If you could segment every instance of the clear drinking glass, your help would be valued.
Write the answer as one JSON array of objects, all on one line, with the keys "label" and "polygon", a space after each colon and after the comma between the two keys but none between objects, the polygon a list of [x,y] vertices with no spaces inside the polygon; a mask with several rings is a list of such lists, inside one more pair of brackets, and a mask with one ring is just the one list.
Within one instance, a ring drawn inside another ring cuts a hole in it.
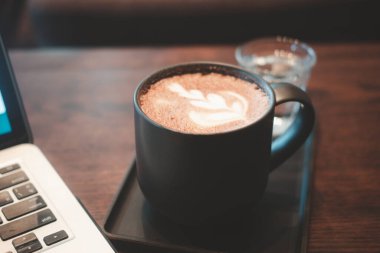
[{"label": "clear drinking glass", "polygon": [[[261,38],[250,41],[237,47],[235,54],[236,59],[240,66],[250,71],[259,75],[269,83],[279,83],[284,82],[293,84],[301,88],[306,91],[307,85],[312,69],[316,62],[316,55],[314,50],[305,43],[298,40],[284,37],[273,37],[271,38]],[[274,122],[273,134],[274,138],[284,132],[290,125],[293,121],[296,113],[299,107],[298,103],[293,103],[284,104],[276,107]]]}]

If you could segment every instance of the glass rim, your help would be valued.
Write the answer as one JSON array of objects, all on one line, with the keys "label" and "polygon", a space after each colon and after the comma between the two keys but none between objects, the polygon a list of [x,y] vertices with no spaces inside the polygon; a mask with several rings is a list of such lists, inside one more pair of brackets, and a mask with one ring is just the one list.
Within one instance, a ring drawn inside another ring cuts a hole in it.
[{"label": "glass rim", "polygon": [[[246,48],[256,44],[269,43],[276,43],[285,45],[288,44],[289,46],[289,51],[291,52],[295,50],[295,47],[301,50],[306,53],[306,56],[301,58],[301,60],[305,69],[311,69],[315,64],[317,60],[317,57],[314,49],[306,43],[294,38],[283,36],[277,36],[275,37],[262,37],[247,41],[239,45],[235,50],[235,57],[237,61],[240,65],[245,67],[246,65],[244,58],[245,57],[243,52],[244,48]],[[254,53],[249,54],[254,56]]]}]

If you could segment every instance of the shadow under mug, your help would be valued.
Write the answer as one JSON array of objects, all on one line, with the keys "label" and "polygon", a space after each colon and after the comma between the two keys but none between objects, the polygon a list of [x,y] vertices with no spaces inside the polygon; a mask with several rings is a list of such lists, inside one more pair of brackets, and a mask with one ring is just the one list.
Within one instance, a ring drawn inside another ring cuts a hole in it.
[{"label": "shadow under mug", "polygon": [[[235,220],[257,204],[264,192],[266,187],[269,173],[293,154],[304,142],[312,130],[315,116],[312,104],[306,93],[294,85],[282,83],[269,85],[259,76],[238,67],[221,63],[207,62],[194,62],[177,65],[163,69],[151,75],[140,83],[134,94],[135,132],[137,176],[140,187],[146,199],[153,209],[175,222],[186,225],[219,224]],[[151,120],[142,110],[139,103],[139,96],[148,90],[151,85],[162,79],[170,77],[190,73],[217,73],[236,77],[249,82],[257,84],[267,96],[269,101],[269,106],[266,112],[257,120],[244,127],[235,130],[213,134],[194,134],[173,131]],[[301,104],[300,109],[291,127],[284,133],[276,139],[272,140],[273,123],[275,106],[289,101],[295,101]]]}]

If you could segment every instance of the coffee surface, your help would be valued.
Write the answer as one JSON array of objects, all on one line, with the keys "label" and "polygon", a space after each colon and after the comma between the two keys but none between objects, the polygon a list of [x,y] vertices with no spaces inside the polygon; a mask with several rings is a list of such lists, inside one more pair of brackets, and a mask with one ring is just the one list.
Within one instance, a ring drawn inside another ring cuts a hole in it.
[{"label": "coffee surface", "polygon": [[204,74],[196,73],[175,76],[163,79],[150,86],[148,90],[139,97],[139,101],[142,111],[151,119],[161,125],[172,130],[181,132],[199,134],[209,134],[229,131],[241,128],[253,122],[259,118],[268,110],[269,102],[267,95],[255,84],[239,79],[235,77],[216,73]]}]

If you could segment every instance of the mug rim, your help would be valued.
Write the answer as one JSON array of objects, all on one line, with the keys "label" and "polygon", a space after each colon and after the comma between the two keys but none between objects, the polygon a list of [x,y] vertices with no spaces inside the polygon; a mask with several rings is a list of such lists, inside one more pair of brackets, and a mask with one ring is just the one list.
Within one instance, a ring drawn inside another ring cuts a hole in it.
[{"label": "mug rim", "polygon": [[[141,81],[139,83],[135,89],[133,97],[133,102],[135,111],[151,124],[159,128],[173,133],[192,136],[212,136],[223,135],[240,131],[258,123],[267,117],[273,109],[275,105],[275,94],[273,88],[262,78],[258,75],[248,71],[241,67],[235,65],[214,61],[191,61],[167,66],[156,71],[148,75]],[[143,89],[152,85],[158,81],[173,76],[194,73],[200,73],[198,72],[185,71],[179,74],[173,73],[161,78],[154,79],[161,74],[171,72],[176,69],[181,68],[191,68],[197,66],[205,69],[209,68],[208,73],[219,73],[219,74],[232,76],[251,83],[258,85],[268,98],[269,105],[266,111],[257,119],[242,127],[226,131],[211,133],[193,133],[180,131],[166,127],[150,118],[141,108],[138,97]],[[212,67],[217,68],[217,67],[227,69],[234,70],[244,74],[244,76],[249,77],[249,80],[244,79],[236,75],[230,74],[225,74],[212,70]]]}]

